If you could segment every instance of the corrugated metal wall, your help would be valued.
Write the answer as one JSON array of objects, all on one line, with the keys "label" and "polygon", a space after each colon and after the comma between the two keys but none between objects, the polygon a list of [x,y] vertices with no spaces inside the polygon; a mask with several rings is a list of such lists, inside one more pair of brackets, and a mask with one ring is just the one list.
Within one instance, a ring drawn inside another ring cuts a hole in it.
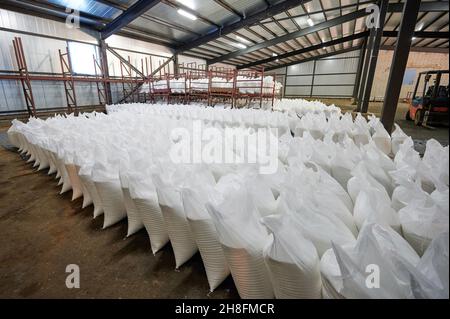
[{"label": "corrugated metal wall", "polygon": [[[66,28],[64,23],[0,9],[0,73],[10,73],[18,69],[12,44],[13,37],[22,37],[23,46],[29,72],[36,74],[52,74],[61,72],[58,50],[66,51],[67,39],[94,44],[98,43],[93,32]],[[33,81],[32,86],[34,98],[37,109],[66,107],[63,83],[54,81]],[[26,109],[20,81],[0,80],[0,112],[17,111]],[[89,105],[98,104],[96,87],[94,83],[77,83],[76,88],[77,99],[79,105]]]},{"label": "corrugated metal wall", "polygon": [[360,50],[350,52],[294,65],[287,67],[287,70],[281,69],[273,71],[278,74],[286,73],[284,91],[286,97],[327,97],[348,98],[352,97],[353,92],[356,79]]}]

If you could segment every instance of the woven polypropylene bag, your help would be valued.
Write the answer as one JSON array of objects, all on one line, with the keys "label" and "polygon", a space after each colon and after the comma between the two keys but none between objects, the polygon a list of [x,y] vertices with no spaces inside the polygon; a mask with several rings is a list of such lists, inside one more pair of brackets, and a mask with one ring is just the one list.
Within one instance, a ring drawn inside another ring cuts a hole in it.
[{"label": "woven polypropylene bag", "polygon": [[272,235],[268,241],[263,253],[270,275],[276,298],[287,299],[317,299],[321,298],[321,287],[320,260],[316,249],[312,242],[304,237],[301,232],[297,227],[291,216],[278,214],[264,217],[261,221]]},{"label": "woven polypropylene bag", "polygon": [[271,274],[273,287],[276,298],[281,299],[316,299],[321,298],[321,281],[319,267],[317,270],[312,276],[305,277],[302,271],[293,263],[282,262],[271,258],[265,258],[266,262]]},{"label": "woven polypropylene bag", "polygon": [[193,233],[202,258],[211,292],[213,292],[228,276],[230,272],[222,247],[217,238],[215,227],[211,220],[193,220],[188,218],[189,226]]},{"label": "woven polypropylene bag", "polygon": [[61,174],[60,170],[59,165],[56,154],[54,152],[50,152],[50,156],[55,166],[56,172],[55,179],[59,179],[61,178]]},{"label": "woven polypropylene bag", "polygon": [[97,190],[102,203],[103,208],[104,212],[104,221],[103,228],[106,228],[118,222],[126,217],[126,209],[124,203],[120,182],[116,181],[117,182],[94,182],[95,186]]},{"label": "woven polypropylene bag", "polygon": [[75,164],[75,169],[77,174],[78,182],[80,183],[81,187],[82,194],[83,198],[82,209],[94,203],[93,202],[93,201],[90,193],[88,189],[84,184],[79,175],[80,167],[76,165]]},{"label": "woven polypropylene bag", "polygon": [[417,253],[420,256],[422,256],[431,243],[432,239],[423,237],[412,232],[409,232],[407,229],[403,228],[403,236],[406,240]]},{"label": "woven polypropylene bag", "polygon": [[222,247],[234,281],[240,297],[244,299],[272,299],[274,295],[273,289],[268,270],[265,264],[262,252],[250,252],[242,248],[233,248],[222,244]]},{"label": "woven polypropylene bag", "polygon": [[167,232],[166,227],[162,214],[161,210],[158,204],[156,195],[153,199],[144,199],[134,198],[133,200],[141,220],[149,236],[151,245],[152,251],[155,254],[167,244],[169,240],[169,237]]},{"label": "woven polypropylene bag", "polygon": [[184,210],[191,230],[194,236],[202,258],[211,292],[215,290],[225,279],[230,273],[220,242],[219,242],[216,229],[207,211],[205,206],[207,202],[215,193],[215,183],[213,175],[207,172],[195,182],[200,182],[200,185],[191,185],[190,189],[183,188],[182,193],[182,198]]},{"label": "woven polypropylene bag", "polygon": [[72,188],[73,193],[72,194],[72,200],[74,200],[82,196],[83,195],[81,182],[80,181],[77,170],[75,165],[71,164],[66,164],[65,166]]},{"label": "woven polypropylene bag", "polygon": [[323,299],[345,299],[345,297],[344,297],[337,292],[332,285],[326,278],[322,276],[322,295]]},{"label": "woven polypropylene bag", "polygon": [[62,186],[60,194],[62,194],[72,189],[72,185],[71,185],[67,170],[65,167],[64,163],[60,158],[56,157],[56,162],[58,167],[58,171],[59,171],[61,176]]},{"label": "woven polypropylene bag", "polygon": [[[164,205],[160,205],[169,236],[174,252],[177,269],[192,257],[197,251],[197,246],[193,235],[190,229],[185,216],[183,217],[182,206],[178,205],[172,207]],[[158,198],[160,197],[158,192]]]},{"label": "woven polypropylene bag", "polygon": [[46,154],[49,161],[49,166],[48,175],[49,175],[53,174],[57,172],[57,168],[52,155],[50,151],[46,150],[43,151],[46,153]]},{"label": "woven polypropylene bag", "polygon": [[94,207],[93,217],[95,218],[102,214],[103,212],[103,208],[101,200],[97,190],[94,183],[91,179],[90,176],[83,175],[79,175],[81,183],[87,191],[92,199],[92,200]]},{"label": "woven polypropylene bag", "polygon": [[49,168],[50,164],[47,156],[44,151],[45,150],[40,147],[36,147],[39,149],[37,149],[39,160],[39,166],[37,170],[39,171],[44,169]]},{"label": "woven polypropylene bag", "polygon": [[142,221],[138,212],[135,204],[130,195],[130,192],[128,188],[122,188],[124,203],[126,209],[127,215],[128,224],[127,237],[128,237],[134,234],[144,227]]}]

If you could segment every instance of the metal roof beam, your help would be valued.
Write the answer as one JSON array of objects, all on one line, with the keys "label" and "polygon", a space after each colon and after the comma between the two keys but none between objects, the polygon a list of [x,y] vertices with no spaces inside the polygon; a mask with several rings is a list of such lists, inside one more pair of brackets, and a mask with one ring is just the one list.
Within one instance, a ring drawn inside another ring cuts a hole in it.
[{"label": "metal roof beam", "polygon": [[[449,32],[447,31],[436,32],[432,31],[417,31],[413,34],[415,38],[435,39],[440,39],[449,38]],[[383,31],[383,37],[397,37],[398,33],[398,31]]]},{"label": "metal roof beam", "polygon": [[329,20],[304,29],[281,36],[249,47],[245,49],[235,51],[217,58],[207,61],[211,64],[219,62],[233,58],[258,50],[268,47],[273,46],[279,43],[288,41],[297,38],[325,29],[351,21],[367,15],[369,14],[364,9],[360,9],[362,10],[355,11],[346,15],[340,16],[334,19]]},{"label": "metal roof beam", "polygon": [[[442,48],[424,47],[411,47],[410,51],[413,52],[419,52],[438,53],[449,53],[449,48]],[[395,46],[383,46],[379,49],[383,50],[387,50],[391,51],[395,50]]]},{"label": "metal roof beam", "polygon": [[[436,1],[432,2],[422,2],[420,5],[419,12],[440,12],[449,11],[449,2],[447,1]],[[390,3],[388,7],[388,12],[394,12],[401,13],[403,10],[404,3]]]},{"label": "metal roof beam", "polygon": [[271,67],[265,69],[265,71],[271,71],[277,69],[294,65],[309,62],[314,60],[321,59],[329,57],[336,55],[350,52],[355,51],[361,49],[361,45],[358,46],[349,48],[341,50],[339,50],[324,54],[297,61],[281,65],[279,65]]},{"label": "metal roof beam", "polygon": [[286,11],[295,7],[301,5],[301,3],[311,2],[313,0],[286,0],[282,2],[274,5],[247,17],[245,17],[236,22],[231,24],[215,30],[203,36],[193,40],[181,46],[177,50],[177,54],[182,52],[201,45],[238,30],[247,26],[252,25],[260,21]]},{"label": "metal roof beam", "polygon": [[324,47],[332,46],[354,40],[366,37],[370,34],[366,31],[359,33],[353,35],[344,37],[326,42],[315,45],[290,52],[273,57],[243,65],[238,66],[237,68],[240,69],[248,68],[263,64],[269,63],[278,59],[283,59],[289,57],[298,55],[312,51],[321,49]]},{"label": "metal roof beam", "polygon": [[101,38],[105,39],[118,31],[122,28],[126,26],[131,22],[150,9],[162,1],[160,0],[139,0],[106,26],[101,32]]}]

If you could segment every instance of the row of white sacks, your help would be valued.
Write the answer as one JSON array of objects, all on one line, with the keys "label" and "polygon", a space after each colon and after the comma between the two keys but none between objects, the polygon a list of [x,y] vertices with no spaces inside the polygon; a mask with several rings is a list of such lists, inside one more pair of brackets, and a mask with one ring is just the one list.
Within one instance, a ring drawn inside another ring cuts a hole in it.
[{"label": "row of white sacks", "polygon": [[[109,107],[110,114],[83,114],[78,117],[58,116],[46,120],[32,119],[26,124],[16,121],[8,132],[10,140],[23,152],[30,154],[38,169],[47,168],[61,178],[62,192],[72,189],[74,198],[84,196],[83,206],[94,203],[94,217],[104,214],[104,228],[127,217],[129,236],[145,226],[154,254],[170,241],[173,247],[177,269],[199,250],[205,266],[208,282],[212,291],[231,273],[241,298],[448,298],[448,164],[449,160],[448,149],[433,140],[429,140],[423,159],[414,150],[412,140],[397,128],[392,138],[380,133],[381,127],[376,118],[366,123],[362,117],[350,122],[344,114],[339,119],[332,115],[327,121],[340,121],[348,126],[343,137],[335,138],[330,127],[323,137],[311,135],[308,130],[303,130],[301,136],[292,137],[289,120],[279,120],[288,115],[251,110],[229,111],[241,114],[230,118],[224,115],[228,110],[152,105],[130,105],[122,107]],[[257,165],[233,164],[203,164],[195,165],[173,164],[168,155],[171,146],[179,142],[171,139],[171,130],[181,127],[192,130],[192,119],[202,120],[203,125],[222,129],[234,125],[240,133],[250,137],[261,125],[271,125],[275,116],[279,130],[278,172],[270,175],[259,175]],[[367,286],[367,268],[370,264],[379,268],[379,289]],[[367,141],[350,132],[360,132],[364,126]]]},{"label": "row of white sacks", "polygon": [[302,116],[308,113],[313,113],[317,114],[324,113],[328,116],[329,114],[334,113],[341,114],[341,109],[333,104],[334,105],[327,105],[320,101],[309,101],[302,99],[277,99],[274,104],[273,109],[277,111],[286,112],[290,113],[292,115],[297,115]]},{"label": "row of white sacks", "polygon": [[[192,88],[201,91],[208,91],[209,85],[211,80],[211,86],[212,88],[233,89],[234,85],[234,80],[229,80],[217,77],[213,77],[212,79],[204,78],[190,80],[183,77],[177,79],[163,80],[155,81],[153,85],[154,89],[159,90],[167,90],[169,85],[172,93],[186,93],[186,89]],[[260,94],[262,89],[262,94],[272,94],[275,87],[275,94],[280,94],[283,85],[279,82],[274,80],[272,76],[266,76],[263,78],[250,78],[239,76],[237,78],[236,86],[240,93],[245,94]],[[141,93],[146,92],[150,92],[149,84],[147,83],[141,87]]]},{"label": "row of white sacks", "polygon": [[[352,138],[357,145],[366,144],[371,140],[387,155],[396,153],[400,144],[407,136],[398,128],[393,135],[391,144],[391,137],[376,116],[370,116],[368,121],[359,114],[353,119],[351,113],[342,114],[341,109],[333,105],[327,110],[325,105],[317,101],[311,102],[301,99],[294,100],[282,99],[278,103],[279,107],[285,103],[287,107],[281,107],[279,112],[273,112],[269,110],[258,110],[245,108],[239,109],[206,107],[202,104],[180,105],[151,104],[137,103],[111,105],[106,107],[108,113],[123,111],[129,111],[136,114],[146,114],[169,115],[173,117],[194,120],[202,120],[212,123],[221,123],[226,126],[261,127],[278,128],[280,135],[289,130],[297,137],[302,137],[306,130],[314,138],[326,141],[330,139],[335,142],[343,142],[346,136]],[[290,107],[295,100],[298,104],[295,108]],[[315,111],[315,107],[322,110],[321,112]],[[326,144],[324,148],[326,153]]]}]

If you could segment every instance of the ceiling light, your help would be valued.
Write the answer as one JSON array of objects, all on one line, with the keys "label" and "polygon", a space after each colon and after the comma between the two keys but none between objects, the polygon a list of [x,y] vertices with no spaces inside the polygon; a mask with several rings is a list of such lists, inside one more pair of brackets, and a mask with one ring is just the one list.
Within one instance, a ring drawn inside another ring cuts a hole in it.
[{"label": "ceiling light", "polygon": [[279,62],[279,59],[274,60],[277,62]]},{"label": "ceiling light", "polygon": [[241,43],[232,43],[233,46],[243,49],[247,48],[247,46]]},{"label": "ceiling light", "polygon": [[177,10],[178,14],[179,14],[188,18],[195,21],[196,19],[197,21],[197,17],[194,15],[182,9],[179,9]]},{"label": "ceiling light", "polygon": [[276,53],[272,53],[273,58],[274,57],[278,56],[278,54]]},{"label": "ceiling light", "polygon": [[246,43],[251,43],[251,42],[244,38],[240,36],[236,36],[236,39],[241,42]]},{"label": "ceiling light", "polygon": [[416,37],[412,37],[412,39],[413,41],[417,39]]},{"label": "ceiling light", "polygon": [[308,25],[312,27],[313,25],[314,27],[314,21],[309,17],[307,20]]}]

